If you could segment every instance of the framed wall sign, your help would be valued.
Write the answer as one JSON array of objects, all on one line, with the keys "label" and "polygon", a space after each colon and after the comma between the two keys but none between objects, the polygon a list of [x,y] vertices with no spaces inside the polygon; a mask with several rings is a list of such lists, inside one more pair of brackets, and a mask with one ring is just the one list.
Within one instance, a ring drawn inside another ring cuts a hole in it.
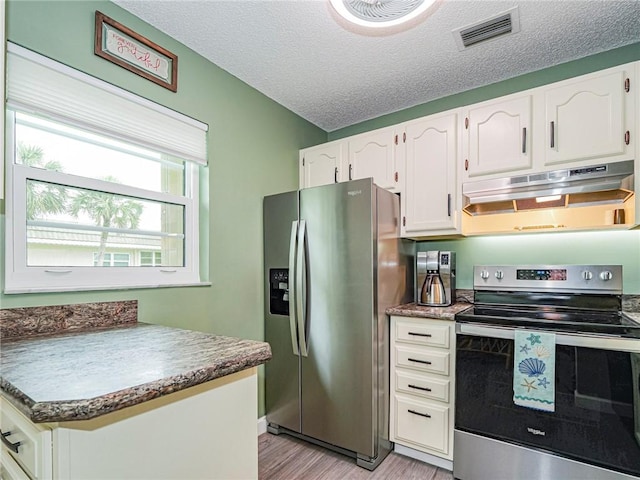
[{"label": "framed wall sign", "polygon": [[99,56],[172,91],[177,92],[177,76],[178,60],[177,56],[146,38],[100,12],[95,11],[95,38],[94,53]]}]

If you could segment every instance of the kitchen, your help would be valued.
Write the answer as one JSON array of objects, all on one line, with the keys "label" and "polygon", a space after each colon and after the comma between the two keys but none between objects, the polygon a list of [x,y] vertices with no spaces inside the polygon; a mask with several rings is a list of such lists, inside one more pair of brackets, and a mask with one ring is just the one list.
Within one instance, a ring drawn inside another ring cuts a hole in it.
[{"label": "kitchen", "polygon": [[[463,102],[461,98],[451,98],[445,106],[426,107],[367,122],[329,134],[297,116],[129,13],[108,2],[7,2],[7,35],[10,40],[208,123],[210,127],[210,165],[207,170],[202,209],[207,212],[202,224],[201,243],[212,246],[201,257],[203,279],[211,282],[213,286],[165,289],[1,295],[2,308],[130,300],[138,300],[140,321],[169,326],[257,340],[263,339],[262,226],[262,197],[298,188],[298,149],[400,122],[429,113],[429,108],[446,109]],[[640,231],[604,231],[512,236],[481,236],[419,243],[422,250],[451,250],[457,253],[459,288],[472,289],[472,266],[476,264],[563,263],[589,264],[594,263],[619,264],[624,266],[624,294],[640,294]],[[176,95],[94,56],[89,48],[93,40],[93,13],[100,10],[176,53],[180,59],[180,87]],[[556,80],[576,72],[584,73],[640,59],[637,43],[523,78],[478,89],[470,103],[539,85],[550,75]],[[260,370],[260,417],[264,416],[263,375]]]}]

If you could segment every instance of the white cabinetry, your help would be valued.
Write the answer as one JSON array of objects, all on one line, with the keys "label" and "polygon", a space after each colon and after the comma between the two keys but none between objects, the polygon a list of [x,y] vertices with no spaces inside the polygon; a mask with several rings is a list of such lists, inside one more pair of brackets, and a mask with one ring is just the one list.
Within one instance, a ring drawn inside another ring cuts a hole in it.
[{"label": "white cabinetry", "polygon": [[0,397],[3,433],[8,429],[17,433],[5,437],[13,443],[20,441],[17,454],[2,446],[2,471],[7,478],[22,478],[19,473],[27,472],[32,479],[81,480],[116,479],[175,479],[196,478],[219,479],[242,479],[258,477],[257,414],[257,370],[255,367],[90,420],[48,424],[34,424]]},{"label": "white cabinetry", "polygon": [[391,409],[390,414],[391,440],[400,445],[449,461],[453,459],[454,395],[455,335],[452,321],[391,316]]},{"label": "white cabinetry", "polygon": [[301,150],[299,154],[299,180],[300,188],[306,188],[340,182],[347,179],[343,171],[343,164],[345,153],[345,142],[341,140],[323,144],[305,149]]},{"label": "white cabinetry", "polygon": [[401,199],[403,216],[402,237],[421,237],[431,235],[456,233],[460,231],[460,206],[459,183],[457,179],[458,138],[457,133],[457,113],[446,113],[427,117],[405,124],[406,140],[405,148],[406,174],[404,193]]},{"label": "white cabinetry", "polygon": [[402,143],[398,138],[402,133],[395,127],[376,130],[347,138],[348,146],[348,180],[352,180],[371,177],[376,185],[393,192],[400,192],[400,168],[402,164],[402,155],[398,154],[402,149]]},{"label": "white cabinetry", "polygon": [[627,64],[473,105],[465,108],[462,164],[463,180],[468,181],[568,168],[633,159],[635,155],[634,134],[637,120],[635,104],[636,64]]},{"label": "white cabinetry", "polygon": [[559,83],[544,89],[544,109],[546,120],[544,131],[545,137],[544,166],[551,166],[580,162],[584,160],[596,159],[609,162],[634,158],[631,137],[634,132],[633,102],[631,92],[633,63]]},{"label": "white cabinetry", "polygon": [[2,478],[17,479],[27,478],[42,479],[49,479],[52,475],[52,464],[53,458],[51,429],[33,423],[0,396],[0,429],[4,438],[0,454],[0,463],[5,471]]},{"label": "white cabinetry", "polygon": [[531,141],[531,113],[532,95],[519,95],[491,101],[472,106],[466,111],[464,123],[466,134],[464,138],[464,147],[465,154],[464,167],[465,177],[469,178],[497,173],[516,172],[532,168]]}]

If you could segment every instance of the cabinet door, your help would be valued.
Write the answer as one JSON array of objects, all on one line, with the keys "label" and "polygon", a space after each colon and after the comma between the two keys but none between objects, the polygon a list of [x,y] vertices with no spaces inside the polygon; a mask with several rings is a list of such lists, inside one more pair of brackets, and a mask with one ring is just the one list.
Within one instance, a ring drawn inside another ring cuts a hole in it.
[{"label": "cabinet door", "polygon": [[532,168],[531,143],[531,95],[521,97],[484,104],[469,109],[465,119],[466,139],[466,157],[464,163],[465,174],[467,178],[500,173],[515,172]]},{"label": "cabinet door", "polygon": [[626,125],[625,114],[626,101],[632,102],[625,90],[626,72],[622,69],[546,90],[545,95],[546,130],[545,165],[553,165],[576,162],[589,159],[606,157],[610,160],[624,160],[632,157],[632,149],[626,145],[625,132],[631,128]]},{"label": "cabinet door", "polygon": [[348,179],[352,180],[371,177],[377,186],[395,192],[399,191],[399,175],[396,165],[396,151],[397,133],[393,127],[378,130],[355,136],[348,140],[348,154],[349,164]]},{"label": "cabinet door", "polygon": [[334,183],[341,181],[341,165],[343,154],[343,142],[332,142],[308,148],[300,151],[300,188],[306,188]]},{"label": "cabinet door", "polygon": [[426,236],[439,233],[444,230],[451,234],[457,230],[458,210],[456,173],[457,155],[456,114],[448,114],[443,116],[429,117],[406,124],[406,172],[405,191],[403,197],[403,220],[402,235],[406,237]]}]

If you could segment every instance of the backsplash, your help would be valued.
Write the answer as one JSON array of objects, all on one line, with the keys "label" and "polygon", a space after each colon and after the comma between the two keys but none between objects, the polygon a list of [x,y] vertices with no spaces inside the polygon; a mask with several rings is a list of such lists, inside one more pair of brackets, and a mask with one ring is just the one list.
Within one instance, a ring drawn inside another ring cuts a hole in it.
[{"label": "backsplash", "polygon": [[120,326],[132,325],[137,323],[137,300],[123,301],[47,306],[29,307],[5,309],[0,310],[0,340],[4,340],[29,336],[48,335],[65,332],[72,332]]},{"label": "backsplash", "polygon": [[622,295],[622,310],[629,312],[636,312],[640,313],[640,295]]}]

